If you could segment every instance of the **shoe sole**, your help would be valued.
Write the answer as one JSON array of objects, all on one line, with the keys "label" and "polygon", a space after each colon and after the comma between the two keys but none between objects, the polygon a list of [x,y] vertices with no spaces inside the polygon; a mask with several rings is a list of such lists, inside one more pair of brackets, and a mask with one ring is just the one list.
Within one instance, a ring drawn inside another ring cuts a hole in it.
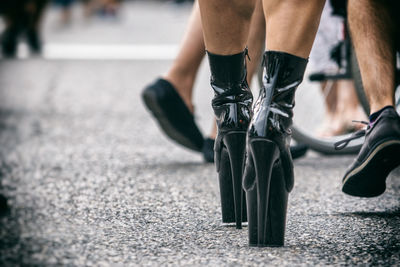
[{"label": "shoe sole", "polygon": [[386,178],[393,169],[400,165],[400,140],[390,140],[378,145],[362,164],[346,175],[343,181],[342,191],[347,194],[360,197],[375,197],[381,195],[386,189]]},{"label": "shoe sole", "polygon": [[156,119],[163,131],[167,136],[179,144],[185,147],[195,151],[201,152],[201,148],[199,148],[194,144],[192,143],[190,139],[183,135],[178,131],[174,127],[165,116],[160,106],[159,105],[155,94],[150,91],[146,91],[142,93],[142,97],[146,106]]}]

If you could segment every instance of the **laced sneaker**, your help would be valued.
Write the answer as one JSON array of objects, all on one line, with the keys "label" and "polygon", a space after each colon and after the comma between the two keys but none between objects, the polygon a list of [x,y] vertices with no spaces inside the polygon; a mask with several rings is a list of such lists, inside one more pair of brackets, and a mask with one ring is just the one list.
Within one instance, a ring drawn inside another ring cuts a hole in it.
[{"label": "laced sneaker", "polygon": [[336,149],[344,148],[351,140],[365,136],[365,140],[357,157],[347,171],[342,181],[342,191],[347,194],[354,196],[365,197],[374,197],[383,193],[386,188],[386,178],[393,169],[400,165],[400,118],[394,108],[390,108],[382,111],[376,120],[368,124],[366,129],[358,131],[351,137],[334,144]]}]

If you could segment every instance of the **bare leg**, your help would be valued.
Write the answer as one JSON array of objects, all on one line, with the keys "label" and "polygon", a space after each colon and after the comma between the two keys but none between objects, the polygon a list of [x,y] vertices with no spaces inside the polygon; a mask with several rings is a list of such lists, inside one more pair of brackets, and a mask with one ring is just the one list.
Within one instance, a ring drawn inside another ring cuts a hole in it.
[{"label": "bare leg", "polygon": [[317,31],[322,10],[326,0],[263,0],[263,5],[266,22],[266,26],[267,50],[286,52],[304,58],[308,58]]},{"label": "bare leg", "polygon": [[334,82],[331,91],[333,98],[329,95],[325,98],[325,105],[326,109],[325,116],[325,122],[318,135],[327,137],[344,134],[364,127],[361,123],[359,125],[352,123],[352,120],[365,120],[365,114],[363,113],[356,94],[353,80],[339,80]]},{"label": "bare leg", "polygon": [[[181,95],[188,107],[192,108],[192,90],[199,66],[204,56],[204,50],[205,50],[203,34],[199,9],[197,3],[195,3],[190,17],[185,35],[183,38],[179,52],[171,67],[166,74],[164,78],[171,82]],[[265,37],[265,23],[261,5],[261,0],[257,0],[257,4],[251,24],[248,41],[249,51],[252,60],[248,64],[248,80],[249,84],[259,65]]]},{"label": "bare leg", "polygon": [[167,80],[172,83],[190,110],[193,112],[192,96],[193,88],[198,69],[204,56],[204,50],[205,50],[201,23],[200,14],[197,2],[194,5],[188,24],[186,32],[183,38],[179,52],[172,66],[164,77]]},{"label": "bare leg", "polygon": [[339,130],[350,126],[349,124],[353,120],[365,120],[365,116],[361,109],[355,89],[353,80],[337,80],[338,99],[337,106],[337,110],[336,114],[338,118],[342,125],[339,128]]},{"label": "bare leg", "polygon": [[201,13],[206,49],[214,54],[223,55],[230,55],[242,52],[246,46],[252,14],[255,6],[256,0],[200,0],[199,3]]},{"label": "bare leg", "polygon": [[324,101],[324,116],[323,121],[319,128],[317,130],[317,135],[320,136],[331,136],[332,128],[331,122],[335,120],[334,119],[336,110],[337,98],[337,83],[333,81],[324,81],[320,83],[321,93],[323,97]]},{"label": "bare leg", "polygon": [[394,43],[395,31],[392,11],[397,11],[387,4],[399,5],[395,1],[364,0],[352,0],[348,2],[349,22],[352,37],[359,62],[363,83],[370,104],[371,114],[389,105],[394,105],[394,98],[395,76],[394,72],[395,62]]},{"label": "bare leg", "polygon": [[265,35],[265,21],[262,6],[262,0],[257,0],[257,1],[251,22],[249,34],[247,43],[249,51],[250,58],[252,59],[247,63],[248,83],[250,86],[252,77],[255,75],[260,66],[261,58],[262,53],[264,49]]}]

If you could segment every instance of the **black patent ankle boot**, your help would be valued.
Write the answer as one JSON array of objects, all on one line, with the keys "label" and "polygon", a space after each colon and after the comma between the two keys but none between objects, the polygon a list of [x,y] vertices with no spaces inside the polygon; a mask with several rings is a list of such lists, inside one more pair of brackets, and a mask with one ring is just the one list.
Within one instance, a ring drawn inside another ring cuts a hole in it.
[{"label": "black patent ankle boot", "polygon": [[293,164],[290,152],[290,142],[295,92],[298,86],[302,81],[308,60],[283,52],[268,51],[264,53],[263,66],[264,70],[263,79],[263,86],[254,108],[254,115],[249,126],[247,144],[247,158],[243,184],[247,197],[247,206],[249,229],[249,245],[254,246],[283,246],[285,229],[288,194],[294,185]]},{"label": "black patent ankle boot", "polygon": [[208,56],[211,70],[211,85],[214,91],[214,97],[212,101],[212,105],[216,118],[218,130],[214,148],[216,166],[219,177],[222,213],[222,222],[227,223],[236,222],[236,228],[240,229],[242,221],[246,221],[246,212],[245,195],[241,186],[242,180],[246,139],[246,133],[251,117],[252,95],[246,80],[246,65],[247,47],[242,53],[231,55],[218,55],[208,52]]}]

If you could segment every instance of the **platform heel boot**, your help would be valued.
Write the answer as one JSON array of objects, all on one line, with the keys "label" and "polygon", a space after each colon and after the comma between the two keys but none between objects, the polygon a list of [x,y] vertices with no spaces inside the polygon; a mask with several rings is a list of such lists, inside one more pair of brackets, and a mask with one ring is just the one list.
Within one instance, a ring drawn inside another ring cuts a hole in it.
[{"label": "platform heel boot", "polygon": [[293,164],[290,152],[290,142],[295,92],[297,87],[302,81],[308,60],[283,52],[268,51],[264,53],[263,64],[263,85],[254,108],[254,114],[249,126],[247,141],[247,157],[243,181],[243,186],[246,191],[249,235],[249,246],[283,246],[285,230],[288,194],[292,189],[294,184]]},{"label": "platform heel boot", "polygon": [[251,117],[252,95],[246,80],[246,57],[248,54],[247,47],[243,52],[232,55],[218,55],[208,52],[208,56],[211,73],[211,85],[214,91],[214,97],[212,101],[212,105],[216,118],[218,130],[214,148],[216,166],[219,178],[222,214],[222,219],[223,223],[236,223],[236,228],[241,229],[242,225],[242,221],[246,221],[246,209],[245,194],[242,188],[242,178],[243,172],[246,141],[246,134]]}]

